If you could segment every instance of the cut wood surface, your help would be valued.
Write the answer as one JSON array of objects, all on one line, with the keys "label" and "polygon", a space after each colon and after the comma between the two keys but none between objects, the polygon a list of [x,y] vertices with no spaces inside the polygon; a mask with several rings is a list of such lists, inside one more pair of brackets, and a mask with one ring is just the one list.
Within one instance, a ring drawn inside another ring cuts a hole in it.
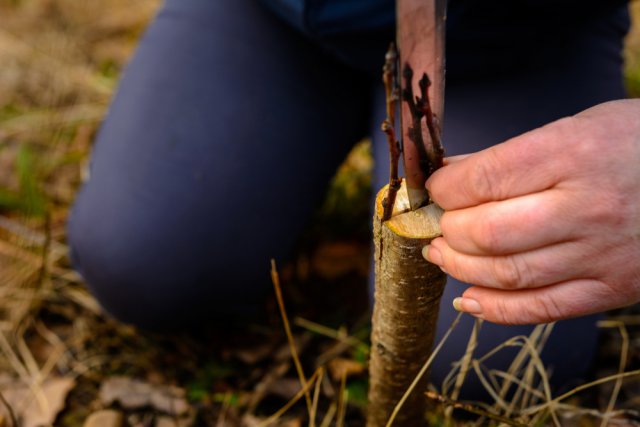
[{"label": "cut wood surface", "polygon": [[[375,299],[372,323],[369,404],[367,426],[372,427],[385,426],[395,407],[428,357],[434,341],[439,305],[447,276],[437,267],[422,258],[422,248],[441,234],[439,223],[442,211],[437,205],[429,205],[411,212],[404,183],[398,193],[393,215],[389,221],[381,222],[386,186],[378,193],[374,218],[375,266]],[[424,378],[408,399],[397,416],[394,425],[403,426],[425,425],[426,399],[424,393],[428,387]]]}]

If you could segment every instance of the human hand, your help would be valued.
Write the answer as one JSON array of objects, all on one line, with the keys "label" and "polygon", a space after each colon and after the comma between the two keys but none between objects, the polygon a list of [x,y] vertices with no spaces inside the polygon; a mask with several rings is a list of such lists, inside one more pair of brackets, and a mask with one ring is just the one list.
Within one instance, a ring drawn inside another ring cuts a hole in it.
[{"label": "human hand", "polygon": [[492,322],[506,324],[544,323],[594,313],[640,302],[640,100],[620,100],[599,105],[570,118],[562,119],[472,155],[451,158],[449,164],[435,172],[426,184],[433,200],[445,210],[441,223],[443,237],[435,239],[423,252],[426,258],[459,280],[474,284],[453,302],[456,308]]}]

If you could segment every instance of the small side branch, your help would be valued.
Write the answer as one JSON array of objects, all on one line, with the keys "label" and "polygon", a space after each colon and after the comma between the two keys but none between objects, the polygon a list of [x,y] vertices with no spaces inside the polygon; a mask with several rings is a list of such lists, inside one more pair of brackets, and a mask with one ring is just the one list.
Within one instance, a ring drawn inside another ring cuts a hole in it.
[{"label": "small side branch", "polygon": [[426,119],[426,122],[431,140],[430,148],[431,148],[429,155],[432,168],[431,173],[443,165],[444,149],[441,142],[441,131],[438,118],[433,112],[429,96],[429,88],[431,85],[431,81],[426,73],[422,73],[424,74],[419,82],[419,86],[421,91],[421,97],[416,99],[417,106],[422,112]]},{"label": "small side branch", "polygon": [[385,88],[386,98],[386,109],[387,115],[382,124],[381,129],[386,135],[390,153],[390,169],[389,184],[387,194],[383,202],[384,209],[381,221],[383,222],[391,218],[396,199],[397,193],[400,188],[402,180],[399,176],[399,160],[401,152],[400,144],[396,137],[394,126],[395,124],[395,113],[399,90],[396,76],[398,56],[395,44],[392,42],[385,56],[385,63],[383,69],[383,80]]},{"label": "small side branch", "polygon": [[[412,120],[412,125],[408,130],[408,134],[409,138],[416,147],[419,157],[420,168],[425,174],[427,178],[436,170],[443,165],[444,150],[441,141],[441,132],[438,119],[432,109],[429,97],[429,89],[432,83],[427,74],[424,72],[419,82],[420,96],[415,96],[413,90],[413,78],[414,74],[410,65],[406,63],[403,70],[403,77],[405,80],[405,87],[402,93],[403,99],[408,104]],[[429,144],[424,143],[422,121],[424,117],[430,139]]]}]

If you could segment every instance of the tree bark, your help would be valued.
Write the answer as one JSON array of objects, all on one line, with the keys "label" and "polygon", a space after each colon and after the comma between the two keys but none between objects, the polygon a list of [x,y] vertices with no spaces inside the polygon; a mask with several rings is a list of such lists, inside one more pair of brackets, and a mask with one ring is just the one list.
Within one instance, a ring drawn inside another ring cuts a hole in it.
[{"label": "tree bark", "polygon": [[[391,220],[382,222],[383,202],[388,187],[383,188],[377,195],[374,218],[375,266],[375,299],[372,322],[369,402],[367,427],[380,427],[385,426],[395,407],[430,354],[434,342],[439,305],[447,276],[437,267],[422,258],[422,248],[441,234],[439,223],[442,211],[437,205],[431,204],[415,211],[409,211],[409,204],[404,181],[397,197]],[[396,418],[395,425],[412,427],[425,424],[427,382],[425,377],[411,394]]]}]

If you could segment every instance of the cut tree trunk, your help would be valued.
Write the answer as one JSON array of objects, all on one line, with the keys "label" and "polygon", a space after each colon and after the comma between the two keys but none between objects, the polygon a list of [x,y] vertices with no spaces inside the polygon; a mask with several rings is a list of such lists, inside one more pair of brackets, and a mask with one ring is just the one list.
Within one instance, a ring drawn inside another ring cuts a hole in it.
[{"label": "cut tree trunk", "polygon": [[[435,336],[439,305],[447,276],[436,265],[426,262],[422,256],[422,248],[441,234],[439,223],[442,211],[437,205],[431,204],[415,211],[410,211],[404,181],[397,197],[391,219],[382,223],[383,205],[388,187],[383,188],[377,195],[374,218],[375,266],[375,299],[372,322],[369,404],[367,422],[367,427],[381,427],[386,425],[396,405],[410,385],[430,354]],[[393,424],[400,426],[412,426],[425,425],[426,396],[427,382],[424,377],[406,401]]]}]

